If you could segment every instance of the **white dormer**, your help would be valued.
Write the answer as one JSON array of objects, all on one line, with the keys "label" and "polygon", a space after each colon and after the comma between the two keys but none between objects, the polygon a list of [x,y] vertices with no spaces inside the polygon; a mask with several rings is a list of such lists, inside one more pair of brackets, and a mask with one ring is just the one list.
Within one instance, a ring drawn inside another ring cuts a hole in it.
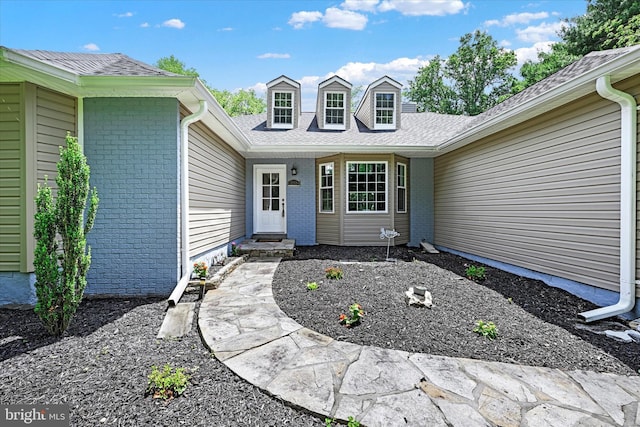
[{"label": "white dormer", "polygon": [[400,129],[401,97],[401,84],[388,76],[384,76],[370,84],[367,88],[354,115],[366,126],[372,130],[393,130]]},{"label": "white dormer", "polygon": [[337,76],[333,76],[319,84],[317,97],[316,114],[317,123],[319,129],[332,130],[346,130],[350,128],[350,117],[351,93],[352,85],[345,80]]},{"label": "white dormer", "polygon": [[269,129],[292,129],[298,127],[298,119],[301,113],[300,84],[299,83],[283,75],[267,83],[267,120],[266,127]]}]

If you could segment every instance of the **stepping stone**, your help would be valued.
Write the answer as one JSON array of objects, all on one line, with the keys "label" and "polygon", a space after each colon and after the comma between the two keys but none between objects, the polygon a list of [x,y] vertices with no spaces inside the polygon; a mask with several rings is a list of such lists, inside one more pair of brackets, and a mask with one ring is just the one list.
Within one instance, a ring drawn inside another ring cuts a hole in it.
[{"label": "stepping stone", "polygon": [[176,338],[184,336],[191,330],[195,309],[195,303],[180,303],[175,306],[168,309],[158,334],[156,338]]}]

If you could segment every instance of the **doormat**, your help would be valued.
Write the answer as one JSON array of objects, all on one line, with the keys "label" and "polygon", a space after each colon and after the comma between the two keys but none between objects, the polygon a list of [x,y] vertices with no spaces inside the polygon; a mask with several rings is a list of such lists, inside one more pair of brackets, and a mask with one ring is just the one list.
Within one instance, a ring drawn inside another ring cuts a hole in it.
[{"label": "doormat", "polygon": [[261,243],[273,243],[282,242],[282,239],[276,239],[260,238],[262,239],[257,239],[256,242]]}]

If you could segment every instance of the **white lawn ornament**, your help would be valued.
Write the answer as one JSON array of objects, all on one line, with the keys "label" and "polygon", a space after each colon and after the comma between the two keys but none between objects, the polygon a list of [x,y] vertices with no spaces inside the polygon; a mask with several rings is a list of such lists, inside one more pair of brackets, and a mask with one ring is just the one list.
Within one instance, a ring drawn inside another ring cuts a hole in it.
[{"label": "white lawn ornament", "polygon": [[386,261],[388,261],[393,262],[397,260],[390,258],[389,259],[390,241],[394,238],[400,236],[400,233],[399,233],[394,230],[391,230],[383,228],[380,229],[381,233],[380,234],[380,239],[388,239],[387,252]]}]

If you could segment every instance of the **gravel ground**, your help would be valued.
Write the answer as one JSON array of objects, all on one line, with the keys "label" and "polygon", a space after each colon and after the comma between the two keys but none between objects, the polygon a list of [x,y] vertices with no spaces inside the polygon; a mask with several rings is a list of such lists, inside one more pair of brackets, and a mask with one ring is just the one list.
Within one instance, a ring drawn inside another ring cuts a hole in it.
[{"label": "gravel ground", "polygon": [[[402,248],[392,248],[397,263],[369,262],[385,258],[385,248],[341,248],[322,246],[298,248],[295,258],[282,261],[274,279],[274,293],[277,301],[289,315],[305,326],[338,339],[364,344],[454,356],[574,369],[629,373],[640,370],[640,345],[620,343],[584,329],[576,329],[575,313],[593,308],[591,304],[555,288],[490,268],[482,285],[459,279],[454,274],[418,260],[427,260],[462,275],[468,261],[450,254],[431,255]],[[87,299],[82,303],[67,332],[59,339],[48,337],[32,310],[0,309],[0,402],[18,404],[69,404],[72,426],[324,426],[325,421],[289,407],[240,379],[206,350],[199,337],[196,322],[189,334],[181,339],[157,340],[156,336],[165,314],[166,299],[129,298],[125,299]],[[152,365],[166,365],[187,368],[192,378],[183,396],[166,402],[152,399],[145,392]],[[405,307],[403,291],[414,284],[427,284],[433,295],[435,306],[431,309]],[[366,316],[362,325],[348,329],[338,324],[337,318],[353,301],[364,305]],[[472,333],[473,323],[479,319],[496,321],[500,336],[492,342]],[[324,268],[338,265],[345,270],[345,279],[338,281],[324,279]],[[304,286],[308,280],[320,283],[319,290],[311,292]],[[336,261],[345,259],[367,261],[359,264],[340,264]],[[601,327],[625,327],[620,322],[608,322]],[[193,301],[196,297],[190,293],[183,300]]]},{"label": "gravel ground", "polygon": [[[319,245],[312,247],[299,247],[293,258],[282,261],[274,277],[273,288],[276,301],[288,315],[304,326],[337,339],[359,344],[441,355],[557,368],[565,370],[584,369],[622,374],[636,374],[640,368],[640,343],[624,344],[602,335],[604,329],[624,329],[629,327],[620,319],[602,321],[586,326],[577,321],[576,314],[596,306],[559,289],[550,287],[539,281],[524,278],[485,266],[487,278],[480,284],[461,278],[467,264],[482,265],[448,253],[428,254],[402,247],[393,248],[392,256],[399,262],[374,262],[386,259],[386,248],[345,248]],[[432,293],[434,305],[431,309],[406,306],[404,292],[411,286],[425,286]],[[366,312],[363,323],[348,329],[338,323],[339,313],[346,313],[351,303],[360,303]],[[494,321],[498,329],[498,338],[493,341],[472,332],[477,320]],[[325,268],[339,266],[345,272],[342,280],[325,279]],[[316,281],[319,285],[318,290],[308,291],[305,283]],[[339,260],[360,261],[356,263],[340,263]]]},{"label": "gravel ground", "polygon": [[[67,403],[70,407],[72,426],[324,426],[324,421],[289,407],[242,380],[210,354],[201,342],[195,321],[192,331],[182,339],[162,340],[156,339],[167,306],[165,299],[107,299],[83,301],[67,332],[59,339],[48,337],[33,311],[0,309],[0,402],[16,404],[46,404]],[[191,372],[191,382],[183,396],[166,402],[146,396],[147,378],[152,365],[163,366],[168,363],[173,367],[185,367]]]}]

